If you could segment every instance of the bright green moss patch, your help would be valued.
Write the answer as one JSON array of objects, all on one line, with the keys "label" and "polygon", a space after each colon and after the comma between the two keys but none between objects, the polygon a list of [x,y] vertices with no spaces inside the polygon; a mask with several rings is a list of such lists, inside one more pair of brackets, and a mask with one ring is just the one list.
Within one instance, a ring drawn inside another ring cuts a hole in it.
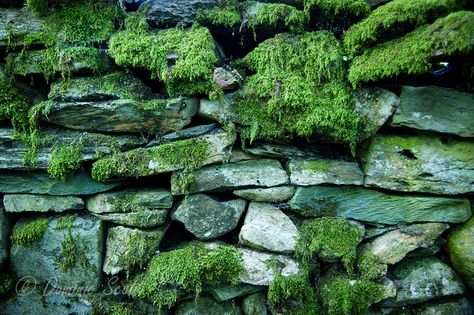
[{"label": "bright green moss patch", "polygon": [[372,46],[378,42],[384,41],[412,30],[416,27],[435,20],[436,18],[453,10],[457,7],[455,0],[394,0],[374,10],[365,20],[364,20],[351,27],[344,35],[344,45],[346,52],[353,55],[358,53],[364,48]]},{"label": "bright green moss patch", "polygon": [[316,17],[320,18],[323,17],[332,19],[337,16],[352,17],[363,17],[369,13],[370,9],[368,5],[365,0],[304,0],[304,9],[307,15],[310,16],[316,12]]},{"label": "bright green moss patch", "polygon": [[306,16],[304,12],[299,10],[292,6],[284,4],[277,4],[265,3],[260,6],[255,17],[249,21],[249,27],[255,27],[261,25],[276,27],[279,25],[284,25],[289,31],[294,32],[298,32],[303,30],[306,22]]},{"label": "bright green moss patch", "polygon": [[165,306],[170,307],[175,304],[179,296],[188,293],[199,295],[205,286],[209,285],[213,286],[227,284],[236,284],[243,269],[240,255],[234,248],[226,245],[220,245],[214,249],[209,249],[200,243],[191,243],[185,247],[156,255],[151,261],[146,272],[140,274],[126,284],[126,289],[132,297],[140,299],[146,299],[161,307]]},{"label": "bright green moss patch", "polygon": [[48,227],[49,223],[49,218],[39,218],[20,226],[16,226],[13,231],[13,233],[11,237],[12,243],[21,245],[26,246],[31,246],[39,242],[42,238]]},{"label": "bright green moss patch", "polygon": [[365,51],[362,55],[354,58],[349,70],[349,80],[354,87],[364,82],[370,82],[405,74],[412,75],[422,74],[428,72],[432,67],[431,60],[436,55],[448,56],[468,54],[472,49],[474,45],[474,12],[466,11],[459,11],[439,19],[430,25],[421,27],[403,37],[378,45],[369,50]]},{"label": "bright green moss patch", "polygon": [[13,86],[8,82],[4,80],[0,80],[0,120],[9,120],[11,124],[17,131],[22,132],[28,130],[28,112],[31,105],[27,98],[23,95]]},{"label": "bright green moss patch", "polygon": [[376,280],[382,278],[387,272],[387,265],[381,262],[373,255],[369,253],[365,253],[360,256],[357,262],[357,267],[360,274],[362,278],[372,280]]},{"label": "bright green moss patch", "polygon": [[38,15],[42,15],[47,11],[49,3],[49,0],[26,0],[26,3],[29,8],[36,14]]},{"label": "bright green moss patch", "polygon": [[79,263],[82,269],[89,269],[89,264],[87,258],[85,255],[85,250],[80,242],[79,235],[73,236],[70,230],[61,244],[60,252],[58,257],[59,267],[64,272],[76,267]]},{"label": "bright green moss patch", "polygon": [[242,23],[242,11],[243,7],[238,1],[234,0],[221,0],[216,7],[198,12],[197,17],[197,21],[204,24],[209,23],[215,26],[219,26],[228,27],[232,28],[237,26]]},{"label": "bright green moss patch", "polygon": [[335,259],[341,259],[347,271],[351,274],[353,273],[353,264],[356,258],[356,252],[357,246],[362,240],[364,233],[361,229],[342,218],[336,217],[325,217],[317,219],[313,219],[305,221],[300,228],[295,251],[296,257],[301,261],[309,263],[313,260],[316,253],[321,257],[332,260]]},{"label": "bright green moss patch", "polygon": [[83,147],[81,143],[73,143],[69,144],[60,144],[55,147],[52,152],[51,157],[48,163],[48,168],[47,170],[50,175],[50,177],[64,181],[65,181],[67,177],[75,172],[81,166],[82,156]]}]

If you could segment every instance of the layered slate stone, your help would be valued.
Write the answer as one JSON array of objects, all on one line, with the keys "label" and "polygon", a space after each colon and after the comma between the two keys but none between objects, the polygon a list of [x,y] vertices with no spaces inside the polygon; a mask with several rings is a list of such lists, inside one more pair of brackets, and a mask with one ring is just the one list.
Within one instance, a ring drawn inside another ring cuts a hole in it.
[{"label": "layered slate stone", "polygon": [[287,200],[291,198],[295,192],[295,188],[292,186],[277,186],[279,187],[261,188],[255,188],[235,190],[233,194],[240,197],[251,201],[262,202],[282,202]]},{"label": "layered slate stone", "polygon": [[289,204],[291,210],[306,216],[318,216],[335,215],[361,221],[386,224],[395,224],[421,222],[442,222],[459,223],[464,222],[471,217],[471,212],[469,200],[464,198],[455,198],[431,196],[401,195],[386,193],[370,189],[355,187],[334,187],[314,186],[312,187],[298,187]]},{"label": "layered slate stone", "polygon": [[357,162],[352,162],[340,160],[314,159],[316,160],[290,160],[288,163],[288,167],[290,174],[290,180],[292,184],[303,186],[316,185],[326,183],[340,185],[363,185],[363,174]]},{"label": "layered slate stone", "polygon": [[176,309],[176,315],[196,315],[200,314],[213,315],[241,315],[242,313],[240,306],[234,301],[228,301],[219,303],[216,300],[209,296],[204,295],[194,300],[187,301],[180,303]]},{"label": "layered slate stone", "polygon": [[241,229],[239,236],[240,243],[247,246],[279,253],[294,253],[298,231],[293,222],[280,209],[264,203],[251,202],[249,206],[245,217],[244,224]]},{"label": "layered slate stone", "polygon": [[264,290],[264,287],[260,286],[256,286],[247,284],[238,284],[234,285],[230,284],[226,284],[221,286],[212,288],[206,291],[212,296],[219,302],[230,300],[239,297],[244,296],[256,292]]},{"label": "layered slate stone", "polygon": [[470,288],[474,288],[474,217],[467,222],[455,229],[450,235],[448,239],[448,246],[449,258],[453,267],[461,276],[465,282]]},{"label": "layered slate stone", "polygon": [[460,315],[472,315],[472,307],[467,299],[464,297],[455,300],[438,302],[435,300],[428,303],[417,306],[414,307],[414,310],[417,315],[449,315],[453,314]]},{"label": "layered slate stone", "polygon": [[380,304],[388,306],[404,306],[423,302],[436,299],[441,297],[455,295],[463,294],[465,289],[461,279],[449,266],[436,257],[425,257],[427,258],[408,259],[404,261],[393,270],[391,277],[395,282],[397,289],[396,297],[385,300]]},{"label": "layered slate stone", "polygon": [[474,191],[474,169],[473,165],[474,147],[474,142],[451,139],[443,139],[439,137],[399,135],[376,135],[371,141],[362,157],[365,177],[364,186],[375,187],[398,191],[423,192],[442,194],[462,194]]},{"label": "layered slate stone", "polygon": [[226,93],[223,98],[223,100],[212,100],[205,98],[200,99],[198,114],[199,116],[215,121],[219,122],[223,124],[227,122],[242,123],[241,119],[239,118],[238,114],[233,111],[232,106],[236,93]]},{"label": "layered slate stone", "polygon": [[15,46],[21,44],[24,36],[41,32],[44,28],[44,24],[26,7],[20,9],[12,8],[0,8],[0,47],[5,47],[9,45]]},{"label": "layered slate stone", "polygon": [[145,189],[135,190],[132,189],[121,191],[101,194],[88,198],[86,202],[87,209],[95,216],[103,220],[112,222],[123,225],[141,227],[152,227],[162,225],[165,221],[167,214],[173,203],[173,199],[169,191],[165,189],[156,189],[149,188]]},{"label": "layered slate stone", "polygon": [[[28,244],[12,242],[11,253],[11,264],[16,274],[19,278],[28,276],[36,279],[37,283],[48,283],[53,287],[62,289],[73,288],[82,292],[95,291],[99,288],[101,279],[103,244],[103,221],[90,217],[83,217],[72,215],[68,217],[53,217],[48,219],[48,226],[36,244]],[[32,220],[24,218],[18,221],[13,231],[23,228]]]},{"label": "layered slate stone", "polygon": [[3,197],[3,202],[6,212],[61,212],[79,210],[84,209],[84,202],[81,198],[73,196],[57,196],[41,195],[19,194],[8,194]]},{"label": "layered slate stone", "polygon": [[401,100],[392,119],[391,126],[398,127],[405,127],[423,130],[454,134],[464,137],[474,137],[474,108],[472,105],[474,102],[474,94],[462,92],[454,89],[433,86],[419,87],[403,86],[401,92]]},{"label": "layered slate stone", "polygon": [[190,196],[181,203],[176,210],[172,212],[171,217],[174,220],[183,223],[187,230],[196,236],[200,240],[211,240],[226,234],[234,229],[239,221],[241,216],[245,210],[246,204],[246,200],[238,199],[222,202],[218,201],[207,195],[203,194],[196,194]]},{"label": "layered slate stone", "polygon": [[207,125],[201,125],[187,128],[173,132],[163,135],[159,135],[153,140],[147,143],[146,147],[151,147],[170,142],[188,139],[194,138],[208,134],[211,134],[218,130],[217,124],[209,124]]},{"label": "layered slate stone", "polygon": [[197,111],[197,99],[180,97],[172,99],[143,101],[127,100],[122,99],[118,100],[111,100],[92,102],[79,101],[75,102],[63,102],[49,101],[43,111],[43,119],[50,123],[73,129],[104,132],[129,133],[134,133],[147,132],[151,133],[160,131],[163,132],[181,129],[190,123],[191,119]]},{"label": "layered slate stone", "polygon": [[222,67],[214,68],[213,76],[213,80],[216,85],[224,91],[229,91],[235,90],[239,88],[243,80],[242,76],[238,72],[238,71],[234,69],[230,69]]},{"label": "layered slate stone", "polygon": [[0,207],[0,267],[5,262],[8,257],[9,239],[10,231],[11,225],[10,227],[10,222],[4,209]]},{"label": "layered slate stone", "polygon": [[[195,171],[194,176],[194,182],[190,188],[190,192],[195,193],[195,192],[231,190],[236,188],[249,186],[264,187],[269,187],[283,185],[288,183],[288,175],[277,160],[262,159],[264,160],[254,160],[208,166]],[[176,174],[173,174],[171,181],[171,190],[173,194],[183,194],[176,181]]]},{"label": "layered slate stone", "polygon": [[196,15],[199,10],[211,8],[218,5],[218,0],[176,0],[171,2],[166,0],[153,0],[148,2],[147,7],[146,18],[149,24],[155,27],[172,27],[178,24],[183,25],[191,25],[195,20]]}]

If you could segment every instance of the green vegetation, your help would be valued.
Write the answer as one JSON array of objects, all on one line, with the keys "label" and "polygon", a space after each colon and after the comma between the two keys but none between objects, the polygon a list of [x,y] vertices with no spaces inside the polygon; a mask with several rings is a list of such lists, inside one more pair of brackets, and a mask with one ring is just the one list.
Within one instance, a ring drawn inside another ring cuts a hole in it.
[{"label": "green vegetation", "polygon": [[60,269],[65,272],[75,267],[79,263],[82,269],[86,270],[90,267],[87,258],[85,254],[85,248],[80,244],[79,234],[73,237],[70,229],[64,240],[61,244],[60,252],[58,257],[59,265]]},{"label": "green vegetation", "polygon": [[56,223],[55,230],[70,229],[72,228],[74,223],[77,218],[77,214],[69,214],[71,215],[66,215],[58,217],[56,221]]},{"label": "green vegetation", "polygon": [[153,257],[148,267],[147,271],[138,275],[126,284],[125,289],[135,298],[148,300],[160,307],[166,306],[170,307],[175,304],[179,296],[188,293],[199,295],[204,286],[210,285],[214,286],[226,284],[236,284],[243,269],[240,255],[233,247],[225,245],[220,245],[214,249],[208,249],[201,243],[190,243],[185,247],[171,251],[161,253]]},{"label": "green vegetation", "polygon": [[371,82],[404,74],[413,75],[422,74],[427,72],[432,69],[431,59],[436,55],[449,56],[467,54],[471,51],[474,46],[474,12],[466,11],[459,11],[437,20],[431,25],[421,27],[403,37],[378,45],[369,50],[365,51],[362,55],[354,58],[349,70],[349,80],[355,88],[363,82]]},{"label": "green vegetation", "polygon": [[358,270],[362,278],[372,280],[376,280],[382,278],[387,272],[387,265],[381,262],[373,255],[369,253],[362,253],[362,255],[358,258],[357,265]]},{"label": "green vegetation", "polygon": [[328,172],[331,167],[331,162],[328,160],[307,160],[309,161],[305,161],[301,164],[301,168],[304,170],[308,170],[316,172]]},{"label": "green vegetation", "polygon": [[356,258],[356,252],[357,246],[361,241],[364,235],[362,230],[345,219],[337,217],[323,217],[323,218],[307,220],[301,225],[295,251],[296,257],[303,262],[310,263],[314,258],[315,254],[333,258],[340,258],[349,274],[353,274],[353,264]]},{"label": "green vegetation", "polygon": [[320,15],[329,16],[335,16],[339,15],[350,16],[362,17],[366,15],[371,11],[365,0],[304,0],[304,6],[305,12],[309,15],[314,11],[318,11]]},{"label": "green vegetation", "polygon": [[21,245],[26,246],[31,246],[37,243],[42,240],[43,236],[47,229],[49,224],[49,218],[37,218],[23,225],[15,227],[11,236],[12,243]]},{"label": "green vegetation", "polygon": [[242,13],[243,5],[235,0],[220,0],[217,6],[210,9],[200,11],[197,15],[197,22],[204,24],[209,23],[215,26],[220,26],[232,28],[237,26],[242,23]]},{"label": "green vegetation", "polygon": [[289,31],[294,32],[299,32],[303,30],[306,22],[306,16],[304,12],[299,10],[292,6],[284,4],[279,4],[263,3],[259,8],[255,16],[249,22],[248,28],[249,26],[251,28],[260,25],[275,27],[279,25],[284,25]]},{"label": "green vegetation", "polygon": [[47,11],[50,0],[26,0],[26,3],[29,8],[35,13],[38,15],[42,15]]},{"label": "green vegetation", "polygon": [[4,80],[0,80],[0,120],[9,120],[13,128],[17,131],[21,133],[27,131],[29,127],[28,112],[31,105],[27,98],[23,95],[14,87],[8,82]]},{"label": "green vegetation", "polygon": [[83,148],[82,143],[73,142],[69,144],[60,144],[56,145],[52,152],[51,157],[48,163],[48,172],[51,178],[59,179],[60,180],[65,181],[67,177],[75,172],[81,165]]}]

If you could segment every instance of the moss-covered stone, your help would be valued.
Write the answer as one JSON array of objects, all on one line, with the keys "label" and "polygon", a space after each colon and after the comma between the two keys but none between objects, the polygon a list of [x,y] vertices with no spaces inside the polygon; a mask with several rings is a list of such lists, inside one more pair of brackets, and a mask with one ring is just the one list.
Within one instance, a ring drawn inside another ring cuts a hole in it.
[{"label": "moss-covered stone", "polygon": [[26,7],[22,8],[0,8],[0,48],[8,47],[12,48],[16,46],[21,45],[25,36],[32,36],[44,30],[44,23],[39,19]]},{"label": "moss-covered stone", "polygon": [[25,246],[32,246],[39,242],[43,237],[44,234],[48,228],[50,220],[47,218],[37,218],[21,225],[16,225],[11,236],[11,239],[13,243]]},{"label": "moss-covered stone", "polygon": [[23,132],[27,131],[29,127],[28,112],[31,105],[29,100],[17,89],[11,84],[2,78],[0,78],[0,121],[9,120],[11,125],[19,132]]},{"label": "moss-covered stone", "polygon": [[463,278],[465,282],[470,288],[474,288],[474,249],[472,245],[474,242],[474,218],[471,218],[469,221],[455,229],[450,235],[448,239],[449,257],[453,267]]}]

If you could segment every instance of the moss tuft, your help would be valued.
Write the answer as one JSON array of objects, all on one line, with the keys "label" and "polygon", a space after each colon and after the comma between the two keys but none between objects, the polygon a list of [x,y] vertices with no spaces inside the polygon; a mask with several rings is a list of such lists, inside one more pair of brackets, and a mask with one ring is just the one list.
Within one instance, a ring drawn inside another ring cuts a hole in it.
[{"label": "moss tuft", "polygon": [[29,8],[36,14],[38,15],[42,15],[46,13],[50,1],[48,0],[26,0],[26,3]]},{"label": "moss tuft", "polygon": [[264,3],[259,7],[257,12],[254,18],[249,21],[249,27],[255,27],[261,25],[275,27],[278,25],[284,25],[289,31],[294,32],[299,32],[303,30],[306,22],[307,18],[304,12],[299,10],[292,6],[284,4],[280,4]]},{"label": "moss tuft", "polygon": [[21,245],[26,246],[32,246],[42,240],[43,236],[47,229],[49,224],[49,218],[39,218],[31,221],[21,226],[14,227],[13,233],[11,237],[12,243]]},{"label": "moss tuft", "polygon": [[89,269],[89,264],[86,256],[85,255],[85,249],[80,243],[79,235],[73,236],[70,230],[61,244],[60,252],[58,258],[59,266],[62,271],[65,272],[73,268],[78,264],[85,270]]},{"label": "moss tuft", "polygon": [[200,11],[197,15],[197,21],[204,24],[208,23],[212,25],[217,26],[233,28],[237,26],[242,23],[242,10],[243,6],[239,2],[235,0],[220,0],[217,6],[210,9]]},{"label": "moss tuft", "polygon": [[357,16],[359,17],[364,16],[370,12],[370,9],[365,0],[304,0],[304,8],[308,15],[314,10],[319,11],[321,15],[330,16],[344,15],[347,16]]},{"label": "moss tuft", "polygon": [[31,105],[26,97],[19,92],[16,88],[6,81],[0,79],[0,121],[5,120],[9,120],[13,128],[19,132],[25,132],[29,129],[29,125],[28,112]]},{"label": "moss tuft", "polygon": [[60,144],[55,147],[52,152],[51,157],[48,163],[48,168],[47,170],[51,178],[57,179],[65,181],[69,175],[73,174],[76,170],[80,168],[82,159],[82,154],[83,148],[82,143],[74,143],[69,144]]},{"label": "moss tuft", "polygon": [[381,278],[386,275],[387,271],[387,265],[379,261],[376,256],[369,253],[365,253],[360,256],[357,262],[357,267],[360,274],[362,278],[372,280],[376,280]]}]

